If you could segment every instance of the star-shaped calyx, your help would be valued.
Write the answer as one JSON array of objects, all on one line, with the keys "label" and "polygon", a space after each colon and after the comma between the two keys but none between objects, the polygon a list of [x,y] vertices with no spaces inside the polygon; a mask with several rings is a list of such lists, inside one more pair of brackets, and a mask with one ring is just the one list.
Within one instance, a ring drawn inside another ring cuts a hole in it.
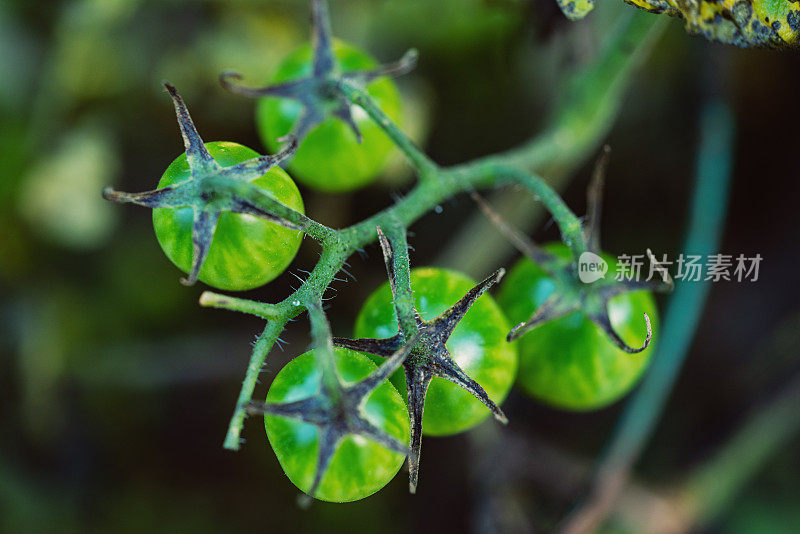
[{"label": "star-shaped calyx", "polygon": [[325,0],[312,0],[311,5],[312,40],[313,50],[313,68],[311,76],[261,88],[252,88],[239,85],[234,81],[241,80],[242,76],[236,72],[226,71],[220,75],[220,82],[223,87],[236,94],[252,98],[261,98],[267,96],[289,98],[299,101],[305,109],[291,132],[301,141],[310,130],[330,116],[338,117],[352,129],[359,143],[361,142],[361,135],[352,114],[352,103],[335,89],[339,81],[346,81],[363,87],[381,76],[400,76],[410,71],[415,67],[418,55],[415,49],[410,50],[398,61],[371,69],[340,72],[335,61],[327,3]]},{"label": "star-shaped calyx", "polygon": [[315,340],[314,354],[322,373],[319,390],[315,395],[301,400],[285,403],[251,402],[245,407],[249,414],[265,414],[295,419],[315,425],[319,432],[319,445],[316,469],[312,485],[307,494],[301,496],[300,505],[308,505],[315,494],[341,440],[348,435],[359,435],[371,440],[386,448],[404,455],[408,453],[407,444],[401,442],[370,422],[366,416],[365,405],[371,393],[394,373],[405,362],[418,338],[414,336],[406,346],[400,346],[388,356],[387,360],[368,376],[358,382],[346,383],[341,381],[335,369],[332,340],[329,325],[319,301],[306,304],[312,327],[312,336]]},{"label": "star-shaped calyx", "polygon": [[[377,233],[383,253],[400,329],[395,336],[385,339],[363,338],[359,339],[333,338],[334,345],[362,352],[389,358],[402,346],[410,347],[410,355],[403,364],[406,379],[409,414],[411,426],[409,455],[408,459],[410,492],[415,493],[418,481],[421,446],[423,412],[427,390],[434,377],[444,378],[465,389],[487,407],[498,421],[507,424],[507,419],[503,412],[488,396],[483,387],[465,373],[457,364],[446,347],[446,343],[460,321],[480,296],[501,279],[505,272],[502,268],[477,285],[441,315],[429,321],[423,320],[414,306],[411,294],[407,246],[404,233],[400,233],[394,245],[389,240],[379,227]],[[402,265],[398,266],[398,256],[402,257]]]},{"label": "star-shaped calyx", "polygon": [[[543,323],[557,319],[576,311],[581,311],[594,323],[603,330],[611,341],[622,350],[629,353],[639,353],[649,346],[652,336],[651,320],[645,312],[644,318],[647,335],[641,347],[633,347],[627,344],[613,328],[609,315],[609,301],[615,296],[628,292],[643,290],[666,292],[673,290],[673,282],[666,268],[660,266],[651,251],[647,250],[649,258],[660,275],[660,280],[644,281],[636,279],[622,280],[600,278],[592,283],[583,283],[578,276],[578,265],[580,258],[562,258],[535,244],[526,236],[511,226],[477,193],[472,193],[472,197],[490,221],[526,256],[552,278],[556,285],[551,295],[534,312],[528,320],[514,326],[507,337],[509,341],[515,340]],[[610,149],[606,146],[596,165],[588,189],[588,209],[583,234],[587,252],[596,255],[593,259],[600,255],[600,216],[605,175]]]},{"label": "star-shaped calyx", "polygon": [[277,154],[258,157],[224,168],[211,156],[199,135],[183,100],[172,85],[165,83],[165,87],[172,98],[185,147],[191,177],[182,182],[142,193],[123,193],[108,187],[103,190],[104,199],[122,203],[132,203],[151,208],[192,208],[194,212],[192,233],[193,259],[188,278],[180,280],[186,285],[194,284],[209,250],[219,217],[224,211],[253,215],[294,230],[300,230],[301,226],[275,213],[289,214],[297,221],[304,219],[302,215],[292,210],[268,195],[266,191],[250,183],[264,175],[267,171],[293,155],[297,147],[297,140],[287,135],[288,145]]}]

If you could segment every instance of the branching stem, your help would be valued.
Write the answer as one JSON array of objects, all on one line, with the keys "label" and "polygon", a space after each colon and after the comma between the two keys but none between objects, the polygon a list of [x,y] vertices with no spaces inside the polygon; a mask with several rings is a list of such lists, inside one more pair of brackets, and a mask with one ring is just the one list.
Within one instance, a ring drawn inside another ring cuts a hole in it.
[{"label": "branching stem", "polygon": [[[587,248],[580,221],[548,184],[536,174],[529,171],[532,160],[545,167],[549,160],[562,161],[564,151],[575,153],[587,152],[586,146],[598,143],[606,127],[585,127],[586,137],[560,135],[557,128],[511,152],[491,156],[449,168],[441,168],[426,155],[386,116],[366,93],[355,85],[346,81],[338,81],[335,88],[372,118],[405,155],[419,176],[419,181],[406,196],[388,208],[352,226],[339,230],[333,230],[298,214],[280,212],[280,216],[299,226],[311,237],[320,242],[322,252],[319,261],[301,287],[279,303],[267,305],[205,293],[200,304],[249,313],[268,314],[271,318],[255,346],[224,445],[228,449],[238,450],[247,405],[251,402],[258,375],[268,354],[287,322],[307,309],[307,303],[320,302],[327,288],[350,255],[376,241],[378,227],[382,228],[389,240],[404,239],[396,229],[405,229],[434,208],[457,194],[506,185],[521,186],[535,195],[552,215],[558,225],[564,240],[571,248],[576,257]],[[621,19],[617,34],[594,63],[586,69],[604,94],[605,85],[625,84],[631,72],[632,59],[649,46],[649,37],[657,33],[660,24],[658,18],[624,15]],[[581,105],[571,113],[558,113],[556,117],[559,125],[569,118],[605,125],[618,107],[597,104],[597,110]],[[578,84],[585,80],[585,73],[574,80]],[[399,245],[395,250],[407,250]],[[274,212],[277,206],[269,206]]]}]

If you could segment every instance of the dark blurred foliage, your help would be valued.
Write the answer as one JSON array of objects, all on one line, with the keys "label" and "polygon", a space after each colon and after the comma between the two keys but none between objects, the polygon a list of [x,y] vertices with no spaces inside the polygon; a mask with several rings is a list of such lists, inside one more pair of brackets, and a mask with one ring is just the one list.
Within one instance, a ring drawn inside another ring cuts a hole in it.
[{"label": "dark blurred foliage", "polygon": [[[296,490],[283,475],[257,421],[248,421],[242,452],[230,453],[220,447],[260,320],[201,308],[195,303],[203,287],[183,288],[179,273],[160,252],[146,210],[107,205],[99,196],[104,184],[132,191],[150,189],[182,148],[171,106],[159,83],[166,78],[180,89],[205,140],[233,140],[263,151],[254,131],[252,102],[223,92],[215,79],[227,67],[245,73],[250,80],[265,80],[283,55],[307,38],[307,4],[287,1],[172,2],[97,0],[34,2],[6,0],[0,4],[0,417],[0,531],[292,531],[463,531],[473,527],[481,498],[469,435],[426,441],[419,494],[409,497],[402,472],[385,490],[362,502],[345,505],[316,503],[306,512],[295,507]],[[796,346],[763,351],[774,329],[798,309],[800,159],[800,55],[732,49],[688,37],[674,20],[642,70],[638,71],[609,140],[613,148],[603,221],[603,242],[610,252],[653,250],[677,255],[682,239],[696,153],[698,112],[709,91],[726,94],[737,116],[738,134],[733,191],[723,253],[764,256],[758,283],[715,283],[697,340],[663,419],[638,469],[644,481],[665,484],[677,479],[723,441],[750,407],[799,371]],[[404,127],[441,163],[453,163],[513,146],[538,131],[558,93],[559,81],[592,53],[612,22],[603,5],[585,21],[567,25],[551,0],[341,0],[331,6],[335,33],[388,60],[414,45],[421,51],[420,68],[401,83],[410,117]],[[720,532],[797,532],[800,471],[796,442],[775,456],[715,528]],[[595,413],[567,414],[541,405],[515,391],[507,402],[512,432],[535,437],[585,459],[597,456],[623,403]],[[309,214],[327,224],[343,226],[384,207],[409,187],[411,177],[398,159],[378,184],[351,195],[320,195],[303,190]],[[361,302],[385,276],[375,247],[351,262],[358,283],[337,284],[330,312],[335,332],[346,336]],[[415,266],[437,261],[437,251],[475,210],[468,199],[458,197],[412,227]],[[572,501],[530,489],[523,515],[539,526],[552,524],[568,510]],[[265,380],[308,345],[307,325],[300,319],[284,335],[289,347],[270,356]],[[284,297],[297,280],[289,273],[249,296],[270,301]],[[583,167],[565,193],[566,202],[582,213],[589,165]],[[291,271],[312,268],[319,251],[307,240]],[[558,238],[551,224],[533,233],[540,240]]]}]

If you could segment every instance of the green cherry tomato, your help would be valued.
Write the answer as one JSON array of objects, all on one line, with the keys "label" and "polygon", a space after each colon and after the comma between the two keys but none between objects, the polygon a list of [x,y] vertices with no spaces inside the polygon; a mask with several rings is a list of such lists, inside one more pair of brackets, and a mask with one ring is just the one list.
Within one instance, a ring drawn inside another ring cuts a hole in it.
[{"label": "green cherry tomato", "polygon": [[[477,300],[457,326],[446,344],[448,350],[462,370],[481,385],[493,401],[498,405],[504,400],[513,384],[517,367],[517,356],[515,346],[506,342],[509,324],[500,308],[490,295],[484,294]],[[474,427],[490,415],[489,410],[468,392],[443,378],[435,377],[430,384],[426,397],[423,415],[423,432],[427,435],[452,435]],[[415,298],[416,308],[424,320],[431,320],[446,310],[460,299],[475,285],[475,281],[458,272],[437,268],[416,268],[411,271],[411,284]],[[355,327],[355,337],[387,338],[397,334],[398,324],[392,303],[391,291],[388,282],[376,290],[367,300],[358,315]],[[405,378],[401,369],[392,376],[392,381],[400,392],[407,396]]]},{"label": "green cherry tomato", "polygon": [[[223,290],[245,290],[261,286],[275,278],[286,269],[296,255],[302,240],[302,233],[250,215],[225,212],[220,216],[208,254],[199,273],[199,279],[209,285]],[[192,235],[193,212],[192,208],[153,210],[153,223],[157,238],[166,255],[174,264],[185,272],[190,272],[193,254]],[[252,182],[267,191],[277,200],[300,213],[304,213],[303,201],[294,182],[281,168],[274,167],[263,176]],[[254,150],[232,142],[210,142],[205,145],[214,159],[222,166],[230,166],[258,156]],[[158,184],[159,189],[188,179],[190,175],[186,155],[182,154],[169,165]]]},{"label": "green cherry tomato", "polygon": [[[610,404],[630,390],[647,366],[655,347],[655,338],[648,348],[637,354],[626,353],[613,344],[602,330],[593,323],[579,310],[566,316],[541,325],[525,334],[517,341],[520,360],[518,382],[528,394],[560,408],[575,410],[593,410]],[[512,269],[501,284],[498,301],[513,324],[526,321],[554,290],[555,284],[545,272],[527,258],[523,258]],[[637,291],[618,295],[609,301],[609,316],[615,330],[630,346],[640,346],[647,335],[642,313],[647,313],[652,322],[653,330],[657,331],[658,314],[652,294],[646,291]],[[568,248],[559,242],[545,245],[547,250],[563,258],[571,257]],[[616,269],[616,259],[606,254],[602,254],[609,265],[608,276],[612,276]]]},{"label": "green cherry tomato", "polygon": [[[382,488],[396,475],[406,456],[390,450],[362,436],[348,435],[341,440],[321,481],[315,497],[322,500],[334,502],[348,502],[365,498]],[[264,420],[267,436],[281,466],[291,482],[304,492],[308,492],[313,484],[319,447],[319,430],[314,424],[282,417],[267,415]],[[305,399],[318,393],[320,389],[321,372],[313,352],[309,351],[291,360],[276,376],[267,394],[267,402],[282,403]],[[403,400],[391,384],[384,382],[370,393],[363,408],[366,418],[377,427],[404,443],[409,441],[409,416]],[[371,360],[362,354],[345,349],[335,348],[335,364],[340,378],[346,383],[363,379],[378,367]]]},{"label": "green cherry tomato", "polygon": [[[359,108],[355,106],[351,112],[364,140],[359,144],[352,129],[338,118],[329,117],[308,132],[289,164],[289,168],[297,179],[310,188],[327,192],[340,192],[352,190],[363,186],[374,180],[386,164],[393,145],[377,125]],[[280,146],[276,139],[290,133],[303,111],[303,106],[298,101],[284,98],[267,97],[259,100],[256,110],[256,120],[259,133],[263,141],[270,151],[276,151]],[[384,77],[371,82],[366,88],[368,93],[389,117],[398,123],[401,116],[402,105],[398,89],[391,79]],[[273,82],[278,83],[310,75],[312,70],[312,47],[306,44],[286,58],[279,68]],[[373,58],[351,45],[334,40],[334,53],[338,69],[343,72],[373,68],[379,65]]]}]

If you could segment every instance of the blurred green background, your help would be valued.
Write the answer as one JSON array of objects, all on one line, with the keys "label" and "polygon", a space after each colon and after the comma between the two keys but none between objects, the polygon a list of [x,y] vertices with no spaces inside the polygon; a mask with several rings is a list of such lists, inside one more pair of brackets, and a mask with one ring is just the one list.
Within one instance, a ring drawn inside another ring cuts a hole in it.
[{"label": "blurred green background", "polygon": [[[582,489],[572,479],[599,453],[624,402],[588,415],[551,410],[515,391],[505,405],[512,424],[501,431],[486,423],[469,435],[426,440],[419,493],[409,497],[402,472],[386,489],[365,501],[344,505],[316,503],[306,512],[295,507],[296,490],[281,472],[258,421],[248,421],[240,453],[225,452],[221,445],[260,320],[197,306],[202,287],[181,287],[178,272],[158,248],[148,211],[108,204],[99,195],[106,184],[128,191],[150,190],[182,147],[170,101],[159,83],[167,79],[181,91],[205,140],[233,140],[263,152],[253,124],[253,102],[224,92],[215,81],[224,68],[243,72],[249,80],[266,80],[283,56],[308,38],[308,5],[300,1],[3,0],[0,4],[0,418],[0,528],[3,532],[282,531],[545,531],[568,512]],[[764,257],[758,283],[715,283],[699,332],[666,414],[637,469],[637,482],[664,496],[724,443],[748,413],[800,373],[800,301],[797,201],[800,191],[800,54],[733,49],[689,37],[674,19],[635,78],[608,141],[613,148],[603,217],[603,246],[613,253],[651,249],[675,257],[682,242],[697,145],[699,111],[710,91],[723,95],[734,111],[738,130],[731,204],[722,252]],[[568,24],[552,0],[338,0],[331,5],[334,33],[388,61],[414,46],[421,52],[418,70],[399,81],[408,115],[404,128],[440,163],[454,163],[514,146],[534,134],[547,117],[564,78],[591,57],[622,8],[609,0],[585,21]],[[709,532],[780,533],[800,530],[800,439],[794,438],[770,458],[704,529]],[[384,207],[410,187],[411,177],[398,158],[377,184],[350,195],[322,195],[303,190],[309,215],[327,224],[342,227]],[[413,264],[452,265],[458,256],[440,252],[476,212],[469,198],[459,196],[412,227]],[[335,334],[348,335],[360,304],[385,276],[374,246],[350,262],[358,283],[337,283],[330,312]],[[501,443],[517,443],[532,472],[514,483],[498,507],[487,507],[483,439],[496,431]],[[306,322],[297,320],[285,335],[289,346],[270,355],[265,381],[308,344]],[[564,188],[567,204],[583,214],[590,165],[584,164]],[[297,280],[289,272],[248,296],[273,302],[285,296]],[[307,240],[290,271],[312,268],[319,251]],[[557,230],[545,221],[532,235],[538,240],[557,239]],[[490,265],[508,265],[512,257],[498,253]],[[472,277],[486,274],[463,264]]]}]

